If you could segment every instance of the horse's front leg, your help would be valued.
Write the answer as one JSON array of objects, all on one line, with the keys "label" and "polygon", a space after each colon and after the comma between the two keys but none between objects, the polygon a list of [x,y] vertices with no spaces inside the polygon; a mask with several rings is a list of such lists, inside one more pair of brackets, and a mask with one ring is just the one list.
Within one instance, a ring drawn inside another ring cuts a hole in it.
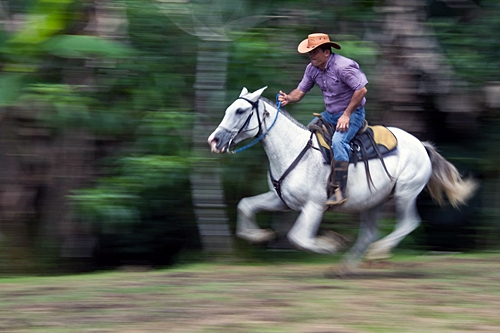
[{"label": "horse's front leg", "polygon": [[236,235],[240,238],[244,239],[252,243],[261,243],[269,241],[276,237],[276,233],[270,229],[261,229],[256,223],[256,214],[261,211],[284,211],[289,209],[276,194],[273,190],[269,192],[255,196],[241,199],[237,207],[238,216],[237,219],[237,226]]},{"label": "horse's front leg", "polygon": [[325,209],[323,202],[320,204],[310,201],[303,208],[298,218],[287,235],[290,242],[295,246],[300,249],[317,253],[326,254],[331,254],[336,252],[343,248],[344,244],[334,237],[326,236],[317,236],[318,230],[322,220]]}]

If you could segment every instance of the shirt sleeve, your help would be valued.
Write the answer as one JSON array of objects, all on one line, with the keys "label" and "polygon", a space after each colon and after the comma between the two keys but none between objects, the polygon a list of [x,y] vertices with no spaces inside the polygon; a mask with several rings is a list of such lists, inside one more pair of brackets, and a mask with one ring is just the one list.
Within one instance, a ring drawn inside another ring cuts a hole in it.
[{"label": "shirt sleeve", "polygon": [[353,64],[345,67],[341,72],[341,77],[342,81],[355,91],[360,89],[367,85],[368,81],[365,74],[361,70],[357,64],[357,63],[353,62]]},{"label": "shirt sleeve", "polygon": [[310,91],[313,87],[315,83],[313,77],[312,79],[311,70],[311,64],[309,64],[306,68],[302,79],[297,88],[303,92],[306,93]]}]

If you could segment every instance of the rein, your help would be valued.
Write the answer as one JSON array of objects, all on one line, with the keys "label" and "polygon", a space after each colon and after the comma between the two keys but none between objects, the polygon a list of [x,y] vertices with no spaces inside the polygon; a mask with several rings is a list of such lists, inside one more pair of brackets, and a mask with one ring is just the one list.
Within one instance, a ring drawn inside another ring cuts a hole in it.
[{"label": "rein", "polygon": [[[266,132],[262,132],[260,116],[258,110],[258,105],[259,101],[253,102],[243,97],[239,97],[239,99],[242,99],[248,102],[252,105],[252,110],[256,110],[259,126],[259,131],[257,134],[257,138],[245,146],[232,151],[228,149],[228,153],[235,154],[243,151],[253,146],[262,140],[272,128],[275,124],[279,114],[280,110],[281,102],[278,101],[278,93],[276,97],[277,105],[277,110],[275,118],[273,122]],[[247,119],[244,125],[238,132],[236,135],[240,133],[248,124],[253,113],[252,112]]]}]

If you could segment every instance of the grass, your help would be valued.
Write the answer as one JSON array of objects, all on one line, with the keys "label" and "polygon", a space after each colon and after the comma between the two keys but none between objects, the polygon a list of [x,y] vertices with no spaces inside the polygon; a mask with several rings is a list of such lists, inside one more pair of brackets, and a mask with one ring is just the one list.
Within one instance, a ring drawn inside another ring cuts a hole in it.
[{"label": "grass", "polygon": [[497,332],[500,327],[500,253],[475,253],[448,255],[417,255],[413,253],[400,253],[390,261],[375,263],[368,268],[363,268],[357,276],[338,279],[325,279],[322,274],[335,262],[332,257],[290,252],[286,253],[275,252],[260,260],[254,259],[249,265],[242,260],[219,261],[178,265],[172,268],[142,272],[124,271],[50,277],[18,277],[0,278],[0,332],[124,332],[184,332],[194,333],[217,332],[278,332],[327,333],[332,332]]}]

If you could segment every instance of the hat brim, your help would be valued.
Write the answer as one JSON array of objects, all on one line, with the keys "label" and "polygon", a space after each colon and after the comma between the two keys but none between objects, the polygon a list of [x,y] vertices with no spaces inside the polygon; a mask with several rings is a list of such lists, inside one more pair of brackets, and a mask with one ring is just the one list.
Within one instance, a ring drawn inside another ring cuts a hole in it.
[{"label": "hat brim", "polygon": [[308,47],[308,39],[304,39],[299,45],[298,48],[298,52],[303,54],[306,53],[307,53],[319,47],[320,46],[328,45],[336,49],[341,49],[341,46],[338,44],[334,42],[327,42],[320,44],[317,45],[313,47]]}]

